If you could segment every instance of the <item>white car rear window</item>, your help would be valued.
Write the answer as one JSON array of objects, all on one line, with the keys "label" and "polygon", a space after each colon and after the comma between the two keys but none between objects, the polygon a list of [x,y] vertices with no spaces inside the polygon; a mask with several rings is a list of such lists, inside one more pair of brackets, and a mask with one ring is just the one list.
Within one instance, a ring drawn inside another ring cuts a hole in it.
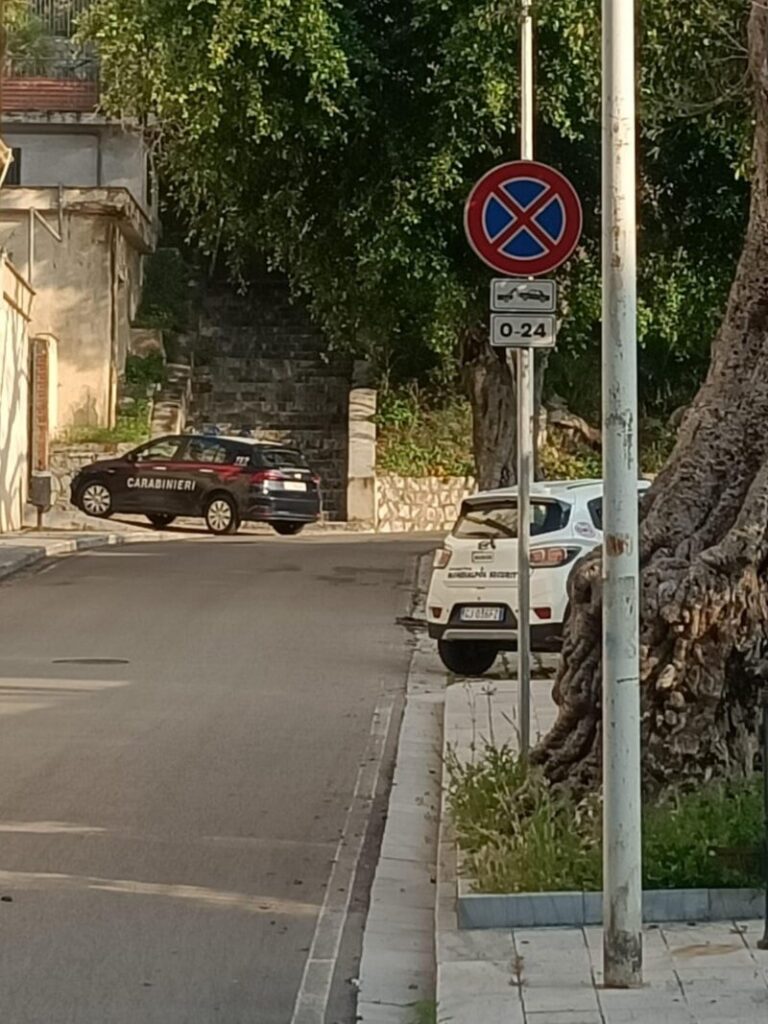
[{"label": "white car rear window", "polygon": [[[516,501],[501,502],[463,505],[459,517],[452,534],[459,539],[518,539],[518,514]],[[531,535],[539,535],[559,531],[567,525],[570,508],[555,501],[533,500],[531,504]]]}]

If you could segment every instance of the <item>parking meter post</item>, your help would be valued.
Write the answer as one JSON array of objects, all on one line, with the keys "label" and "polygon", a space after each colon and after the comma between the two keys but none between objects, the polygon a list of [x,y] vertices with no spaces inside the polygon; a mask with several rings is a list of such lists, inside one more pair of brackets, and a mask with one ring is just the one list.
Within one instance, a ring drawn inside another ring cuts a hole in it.
[{"label": "parking meter post", "polygon": [[[517,371],[518,513],[518,675],[519,701],[519,735],[521,756],[527,757],[530,746],[530,697],[531,673],[530,628],[530,492],[533,473],[533,354],[530,348],[523,347],[518,350],[516,367]],[[534,155],[533,128],[533,25],[531,0],[522,0],[520,73],[521,81],[520,117],[521,159],[532,160]]]},{"label": "parking meter post", "polygon": [[765,922],[763,938],[757,944],[759,949],[768,951],[768,685],[765,685],[761,691],[762,705],[762,720],[761,725],[764,816],[763,868],[764,872],[765,898]]},{"label": "parking meter post", "polygon": [[640,744],[638,500],[636,298],[636,198],[634,0],[603,0],[602,223],[603,314],[602,319],[604,500],[603,583],[603,671],[604,909],[604,980],[607,987],[629,987],[642,985],[641,765]]}]

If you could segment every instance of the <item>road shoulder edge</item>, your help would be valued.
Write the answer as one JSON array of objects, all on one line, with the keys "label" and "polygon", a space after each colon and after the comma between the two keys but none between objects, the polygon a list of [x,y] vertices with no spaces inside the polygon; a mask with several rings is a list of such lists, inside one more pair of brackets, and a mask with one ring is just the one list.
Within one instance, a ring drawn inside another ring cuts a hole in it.
[{"label": "road shoulder edge", "polygon": [[151,543],[177,541],[181,539],[178,535],[161,532],[142,532],[132,533],[113,532],[101,534],[81,534],[54,539],[42,539],[36,541],[27,534],[20,537],[5,535],[0,538],[0,581],[6,581],[22,571],[32,568],[48,560],[104,548],[130,545],[140,543]]}]

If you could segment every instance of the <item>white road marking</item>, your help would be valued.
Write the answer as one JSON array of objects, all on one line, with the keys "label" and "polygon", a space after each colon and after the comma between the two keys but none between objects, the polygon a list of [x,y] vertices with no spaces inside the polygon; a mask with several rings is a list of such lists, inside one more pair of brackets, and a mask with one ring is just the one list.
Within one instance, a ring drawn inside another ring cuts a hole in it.
[{"label": "white road marking", "polygon": [[0,885],[12,889],[16,887],[31,890],[87,890],[120,894],[167,898],[192,902],[211,907],[239,910],[259,914],[281,914],[309,916],[317,913],[318,905],[309,903],[250,894],[231,892],[190,885],[153,883],[135,880],[113,879],[52,873],[25,872],[0,870]]},{"label": "white road marking", "polygon": [[101,835],[109,833],[107,829],[100,827],[94,827],[63,822],[45,821],[0,821],[0,833],[21,833],[51,835]]},{"label": "white road marking", "polygon": [[324,1024],[331,992],[331,987],[349,910],[353,886],[366,837],[371,807],[375,796],[392,715],[394,697],[381,698],[373,714],[371,727],[335,856],[297,996],[290,1024]]}]

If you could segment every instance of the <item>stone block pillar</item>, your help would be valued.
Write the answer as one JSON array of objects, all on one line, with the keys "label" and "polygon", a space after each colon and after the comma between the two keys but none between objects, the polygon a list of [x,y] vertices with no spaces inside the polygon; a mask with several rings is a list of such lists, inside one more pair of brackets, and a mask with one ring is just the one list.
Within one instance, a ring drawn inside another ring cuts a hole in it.
[{"label": "stone block pillar", "polygon": [[377,404],[377,392],[370,388],[357,387],[350,390],[349,399],[348,463],[347,500],[347,518],[349,522],[372,529],[376,527],[376,425],[374,420]]}]

